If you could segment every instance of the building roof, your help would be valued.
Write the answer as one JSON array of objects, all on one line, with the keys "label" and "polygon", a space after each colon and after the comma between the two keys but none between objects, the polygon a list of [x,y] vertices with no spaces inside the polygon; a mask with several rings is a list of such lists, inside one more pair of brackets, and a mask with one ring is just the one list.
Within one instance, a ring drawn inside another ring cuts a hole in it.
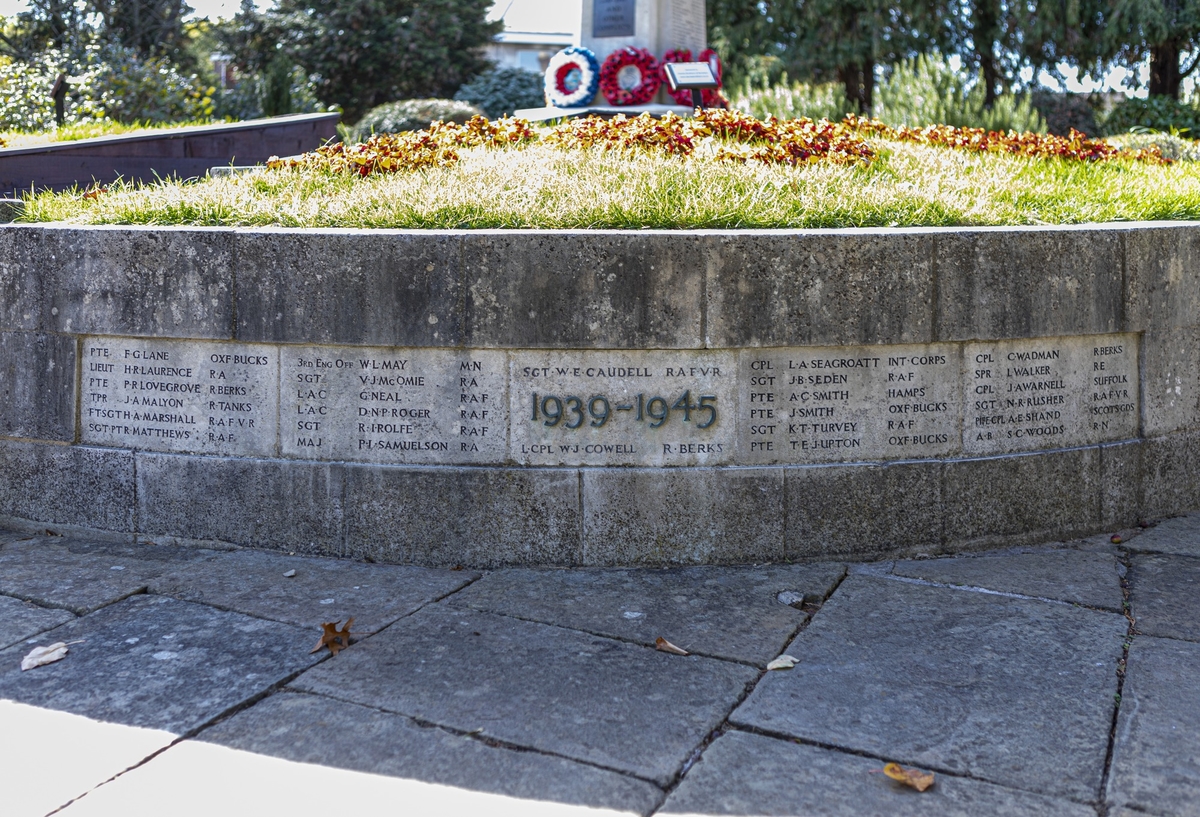
[{"label": "building roof", "polygon": [[[582,15],[582,0],[496,0],[488,16],[490,20],[503,19],[507,30],[499,39],[503,42],[526,42],[504,38],[509,33],[525,36],[546,35],[574,37],[580,26]],[[559,40],[536,39],[529,42],[551,42],[557,44]],[[571,44],[569,38],[565,44]]]},{"label": "building roof", "polygon": [[540,32],[506,31],[496,36],[495,41],[502,43],[517,44],[568,46],[574,42],[574,34],[570,32]]}]

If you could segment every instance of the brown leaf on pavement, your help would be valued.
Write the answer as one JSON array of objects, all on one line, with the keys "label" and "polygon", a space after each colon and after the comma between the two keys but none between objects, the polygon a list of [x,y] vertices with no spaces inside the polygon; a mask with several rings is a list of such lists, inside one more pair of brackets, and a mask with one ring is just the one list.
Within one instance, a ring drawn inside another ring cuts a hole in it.
[{"label": "brown leaf on pavement", "polygon": [[315,653],[324,647],[328,647],[332,655],[336,655],[340,650],[350,646],[351,626],[355,617],[350,617],[341,629],[337,628],[340,622],[328,622],[322,623],[323,633],[316,646],[309,653]]},{"label": "brown leaf on pavement", "polygon": [[68,652],[68,645],[62,641],[53,644],[36,647],[23,658],[21,664],[21,670],[25,671],[40,666],[56,662],[65,658]]},{"label": "brown leaf on pavement", "polygon": [[888,777],[911,787],[922,793],[934,784],[935,778],[933,773],[921,771],[917,769],[908,769],[896,763],[887,763],[883,768],[883,773]]},{"label": "brown leaf on pavement", "polygon": [[657,637],[655,644],[657,650],[683,656],[690,655],[687,651],[673,644],[662,637]]},{"label": "brown leaf on pavement", "polygon": [[786,654],[778,657],[767,664],[766,670],[784,670],[793,668],[798,661],[795,657]]}]

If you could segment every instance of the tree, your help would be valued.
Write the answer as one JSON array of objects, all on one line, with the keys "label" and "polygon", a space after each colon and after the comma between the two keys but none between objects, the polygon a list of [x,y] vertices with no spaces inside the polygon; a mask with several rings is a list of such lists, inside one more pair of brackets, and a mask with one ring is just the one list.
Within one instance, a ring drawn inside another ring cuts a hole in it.
[{"label": "tree", "polygon": [[489,67],[481,49],[502,29],[504,23],[485,19],[492,0],[281,0],[277,7],[266,13],[263,38],[316,78],[317,94],[323,103],[342,106],[346,121],[355,122],[366,110],[385,102],[407,98],[451,96],[463,82]]},{"label": "tree", "polygon": [[842,84],[847,99],[861,112],[871,111],[878,67],[933,50],[949,42],[946,4],[937,0],[775,0],[710,0],[710,22],[715,41],[728,48],[754,48],[754,53],[770,56],[792,76]]},{"label": "tree", "polygon": [[[1108,0],[1103,11],[1103,34],[1099,57],[1131,68],[1149,58],[1149,95],[1178,99],[1182,79],[1194,72],[1200,59],[1200,0]],[[1186,66],[1180,65],[1184,52],[1190,52],[1191,58]]]},{"label": "tree", "polygon": [[104,35],[108,40],[131,50],[143,59],[155,57],[167,57],[179,62],[186,45],[183,18],[192,11],[184,0],[89,0],[92,9],[102,18]]},{"label": "tree", "polygon": [[51,49],[75,58],[81,57],[84,47],[98,38],[98,33],[93,23],[89,6],[81,0],[30,0],[26,10],[5,21],[9,24],[0,34],[0,53],[18,60],[28,62],[33,60],[36,55]]}]

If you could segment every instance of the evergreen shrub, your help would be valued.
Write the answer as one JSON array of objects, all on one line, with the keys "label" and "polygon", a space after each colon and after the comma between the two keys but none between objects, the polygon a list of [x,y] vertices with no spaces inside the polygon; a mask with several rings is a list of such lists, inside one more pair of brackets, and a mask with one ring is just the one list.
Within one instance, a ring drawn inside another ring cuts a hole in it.
[{"label": "evergreen shrub", "polygon": [[462,86],[454,96],[455,100],[471,103],[481,109],[492,119],[513,114],[516,110],[541,107],[546,104],[544,97],[544,77],[540,74],[520,68],[500,68],[486,71]]},{"label": "evergreen shrub", "polygon": [[463,124],[474,116],[483,114],[480,109],[466,102],[444,99],[411,99],[383,104],[368,111],[350,131],[352,138],[358,141],[367,140],[372,134],[395,133],[425,129],[434,120]]},{"label": "evergreen shrub", "polygon": [[974,78],[951,67],[944,57],[935,53],[903,61],[893,66],[889,74],[877,87],[874,116],[889,125],[919,127],[935,124],[984,129],[989,131],[1046,132],[1046,123],[1027,95],[1001,94],[995,99],[991,109],[985,108],[985,90],[979,76]]}]

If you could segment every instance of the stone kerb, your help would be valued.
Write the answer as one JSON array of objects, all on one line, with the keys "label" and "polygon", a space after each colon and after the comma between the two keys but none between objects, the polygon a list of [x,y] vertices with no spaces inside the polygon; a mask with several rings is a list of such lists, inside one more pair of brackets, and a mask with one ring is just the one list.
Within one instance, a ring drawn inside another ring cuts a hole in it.
[{"label": "stone kerb", "polygon": [[0,514],[16,520],[97,528],[152,540],[191,539],[428,564],[617,564],[739,562],[951,551],[1093,532],[1199,504],[1200,352],[1198,228],[1183,223],[1059,228],[692,232],[392,231],[11,226],[0,228]]}]

